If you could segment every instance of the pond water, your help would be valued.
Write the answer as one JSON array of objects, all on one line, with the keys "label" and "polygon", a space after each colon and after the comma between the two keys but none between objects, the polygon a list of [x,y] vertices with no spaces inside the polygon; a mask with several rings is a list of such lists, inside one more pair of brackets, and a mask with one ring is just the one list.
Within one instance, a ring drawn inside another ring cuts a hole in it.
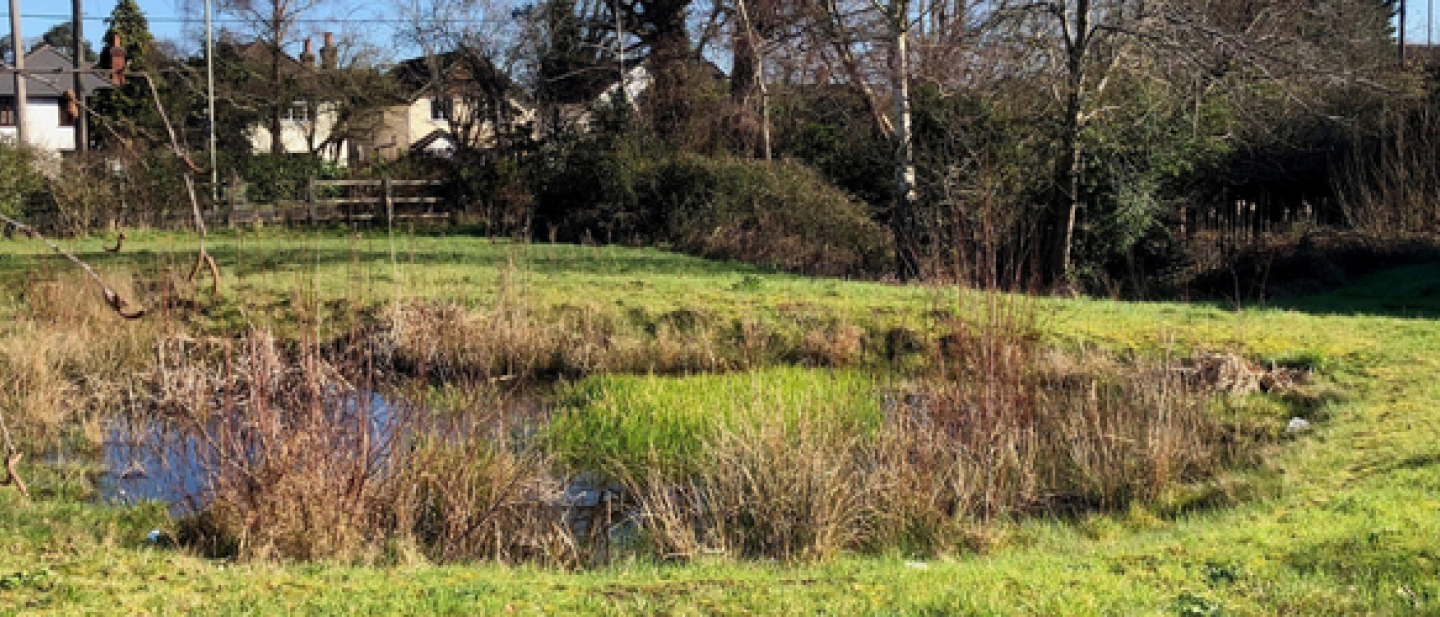
[{"label": "pond water", "polygon": [[[161,420],[122,420],[114,421],[108,429],[103,449],[104,472],[97,481],[97,499],[104,503],[128,505],[142,501],[161,501],[169,504],[172,515],[178,516],[193,513],[204,505],[207,478],[217,465],[214,447],[193,427],[189,429]],[[342,427],[366,427],[366,442],[372,444],[372,456],[384,460],[404,411],[413,411],[373,391],[336,396],[328,414],[332,425]],[[527,395],[505,400],[503,411],[490,415],[491,422],[482,421],[445,424],[431,430],[456,432],[481,431],[514,447],[522,447],[532,441],[549,406],[540,395]],[[337,448],[360,448],[359,430],[337,431],[338,436],[330,442]]]},{"label": "pond water", "polygon": [[205,470],[199,439],[159,422],[140,422],[118,421],[109,428],[103,450],[105,472],[97,481],[98,497],[102,502],[129,505],[139,501],[156,500],[170,504],[172,514],[192,513],[201,504]]}]

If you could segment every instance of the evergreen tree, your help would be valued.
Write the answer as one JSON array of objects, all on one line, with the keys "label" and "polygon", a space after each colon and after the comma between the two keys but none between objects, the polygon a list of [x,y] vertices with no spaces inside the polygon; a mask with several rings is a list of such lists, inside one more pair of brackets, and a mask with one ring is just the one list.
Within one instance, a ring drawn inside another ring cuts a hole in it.
[{"label": "evergreen tree", "polygon": [[[117,34],[125,57],[125,72],[131,74],[150,70],[158,60],[153,36],[150,32],[147,19],[134,0],[119,0],[106,22],[108,27],[105,36],[105,45],[96,66],[102,69],[114,69],[113,43]],[[95,110],[109,119],[114,127],[126,138],[158,138],[159,119],[150,96],[149,88],[144,79],[124,78],[124,83],[100,93],[93,104]],[[91,132],[93,141],[102,146],[116,137],[109,132],[96,130]]]},{"label": "evergreen tree", "polygon": [[[48,45],[68,55],[73,55],[74,38],[73,33],[73,26],[69,21],[52,26],[30,50],[33,51],[44,45]],[[83,55],[82,60],[86,62],[93,62],[98,58],[89,41],[82,41],[81,50]]]}]

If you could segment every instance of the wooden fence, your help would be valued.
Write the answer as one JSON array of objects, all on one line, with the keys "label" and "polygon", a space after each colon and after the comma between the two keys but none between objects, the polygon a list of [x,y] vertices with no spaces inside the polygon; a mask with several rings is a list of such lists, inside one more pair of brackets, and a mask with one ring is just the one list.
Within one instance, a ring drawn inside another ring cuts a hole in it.
[{"label": "wooden fence", "polygon": [[227,225],[275,223],[317,225],[330,223],[391,225],[398,221],[452,221],[462,212],[447,205],[447,201],[438,194],[444,183],[434,180],[398,180],[387,178],[376,180],[319,180],[312,178],[306,183],[303,199],[276,199],[274,204],[262,205],[251,204],[246,197],[246,183],[232,177],[221,198],[223,207],[217,209]]}]

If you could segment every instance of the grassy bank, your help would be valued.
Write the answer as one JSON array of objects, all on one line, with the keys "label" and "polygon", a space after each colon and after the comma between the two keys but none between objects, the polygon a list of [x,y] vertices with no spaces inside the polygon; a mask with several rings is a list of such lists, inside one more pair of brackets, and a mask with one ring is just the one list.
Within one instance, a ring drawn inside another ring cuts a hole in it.
[{"label": "grassy bank", "polygon": [[[1276,614],[1430,613],[1439,610],[1440,460],[1433,437],[1440,433],[1440,327],[1434,320],[1440,267],[1424,266],[1381,274],[1336,292],[1264,308],[1061,299],[1035,301],[1036,326],[1043,341],[1070,350],[1104,349],[1118,357],[1184,355],[1198,349],[1235,351],[1261,361],[1318,367],[1328,392],[1310,403],[1316,428],[1267,448],[1264,463],[1175,488],[1155,502],[1070,518],[1026,518],[997,522],[978,552],[962,551],[920,560],[897,551],[870,557],[845,556],[810,565],[705,559],[678,566],[635,560],[577,573],[502,566],[437,566],[399,546],[386,567],[213,561],[144,540],[153,527],[174,531],[158,507],[104,508],[77,502],[64,477],[33,474],[38,500],[24,503],[6,488],[0,494],[0,609],[15,612],[387,613],[452,614],[523,612],[625,614],[717,613],[944,614]],[[509,303],[534,316],[586,311],[604,316],[631,315],[608,335],[656,336],[659,315],[701,313],[728,333],[732,323],[804,324],[792,338],[797,350],[814,324],[849,324],[879,342],[898,326],[929,342],[938,315],[975,314],[987,306],[940,290],[800,278],[641,250],[563,246],[516,246],[477,239],[398,237],[393,261],[388,237],[334,236],[217,237],[210,248],[229,275],[221,302],[196,317],[201,328],[220,333],[260,321],[284,322],[313,309],[310,326],[340,325],[360,308],[326,304],[340,298],[379,306],[400,300],[457,299],[481,313]],[[130,250],[113,256],[100,250],[104,238],[76,243],[114,279],[184,267],[193,243],[179,236],[151,235],[132,240]],[[66,277],[65,265],[23,242],[0,242],[0,275],[13,290],[36,276]],[[743,400],[744,373],[733,382],[703,377],[688,402],[682,391],[663,401],[629,400],[626,409],[699,407],[713,397]],[[607,378],[606,396],[578,387],[575,404],[603,408],[627,397],[628,378]],[[1229,402],[1281,428],[1294,408],[1255,397]],[[12,328],[36,328],[37,299],[9,297],[4,304]],[[744,346],[717,335],[716,353],[742,358]],[[768,360],[806,360],[799,352],[770,351]],[[861,355],[883,365],[888,352],[867,347]],[[102,311],[82,318],[113,329]],[[826,397],[842,401],[850,390],[836,386]],[[131,289],[146,303],[144,276]]]}]

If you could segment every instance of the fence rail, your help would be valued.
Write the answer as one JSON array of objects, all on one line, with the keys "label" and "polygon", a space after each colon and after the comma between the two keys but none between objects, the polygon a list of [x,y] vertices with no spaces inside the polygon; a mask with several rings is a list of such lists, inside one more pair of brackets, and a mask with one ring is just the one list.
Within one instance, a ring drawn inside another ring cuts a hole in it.
[{"label": "fence rail", "polygon": [[435,221],[452,220],[461,213],[457,208],[446,206],[447,200],[437,194],[443,183],[435,180],[320,180],[312,178],[306,181],[304,199],[277,200],[267,206],[251,205],[245,195],[246,184],[233,176],[224,191],[223,206],[206,213],[207,217],[221,214],[224,223],[231,225],[262,223],[306,224],[311,225],[339,222],[350,224],[424,220]]}]

